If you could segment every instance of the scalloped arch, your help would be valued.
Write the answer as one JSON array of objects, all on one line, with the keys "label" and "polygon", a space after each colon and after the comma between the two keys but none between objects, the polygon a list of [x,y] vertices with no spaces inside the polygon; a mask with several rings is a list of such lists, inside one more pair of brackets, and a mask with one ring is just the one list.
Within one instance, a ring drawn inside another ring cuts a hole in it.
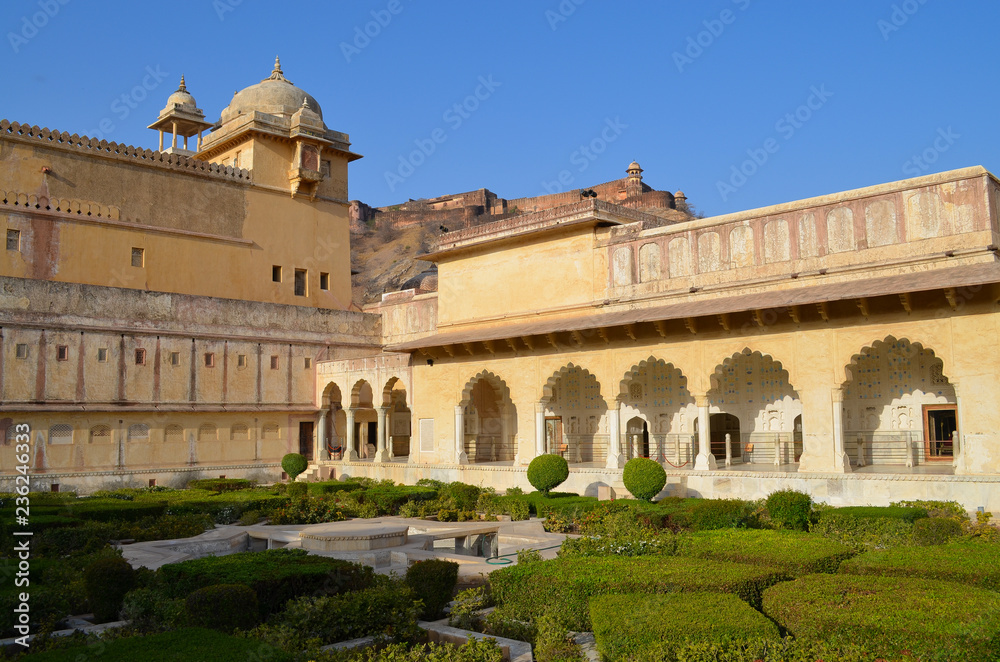
[{"label": "scalloped arch", "polygon": [[657,357],[650,355],[649,357],[633,365],[625,374],[619,385],[619,397],[624,396],[628,394],[628,385],[631,380],[635,378],[637,372],[644,367],[662,366],[669,371],[675,371],[680,374],[682,380],[682,387],[687,388],[688,379],[681,369],[673,364]]},{"label": "scalloped arch", "polygon": [[743,359],[757,356],[776,364],[792,392],[798,397],[798,393],[791,381],[789,373],[780,360],[774,358],[772,355],[745,347],[744,349],[731,355],[718,364],[710,378],[710,386],[709,395],[714,391],[718,391],[721,379],[725,370],[734,362]]},{"label": "scalloped arch", "polygon": [[343,403],[343,391],[337,383],[330,381],[324,388],[321,398],[321,404],[322,408],[327,408],[334,403]]},{"label": "scalloped arch", "polygon": [[543,404],[551,401],[555,384],[564,376],[577,368],[583,373],[584,377],[588,376],[594,379],[598,386],[601,399],[603,403],[607,406],[607,400],[600,391],[601,385],[594,374],[587,369],[570,362],[560,368],[551,375],[543,387],[541,401]]},{"label": "scalloped arch", "polygon": [[870,358],[877,351],[888,345],[894,345],[898,343],[904,343],[907,349],[903,351],[914,356],[925,350],[929,353],[933,361],[940,362],[942,366],[942,376],[946,379],[948,384],[953,386],[955,384],[947,377],[944,360],[931,349],[918,341],[912,341],[905,337],[897,338],[892,335],[888,335],[883,339],[876,339],[864,347],[860,352],[853,354],[848,364],[844,366],[845,378],[841,384],[842,388],[847,386],[854,378],[853,369],[857,367],[860,360],[864,358]]},{"label": "scalloped arch", "polygon": [[468,405],[471,399],[472,390],[480,380],[484,380],[492,386],[503,401],[512,402],[509,388],[506,382],[503,378],[488,370],[484,369],[469,379],[462,390],[460,404],[464,407]]}]

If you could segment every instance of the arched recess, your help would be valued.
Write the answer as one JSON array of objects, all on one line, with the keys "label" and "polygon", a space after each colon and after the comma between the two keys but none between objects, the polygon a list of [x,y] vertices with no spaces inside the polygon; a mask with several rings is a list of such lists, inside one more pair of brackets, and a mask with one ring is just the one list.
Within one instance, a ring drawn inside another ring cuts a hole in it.
[{"label": "arched recess", "polygon": [[[738,434],[734,433],[734,426],[730,419],[714,418],[720,424],[711,426],[710,437],[716,450],[725,455],[724,435],[729,432],[731,440],[730,448],[734,462],[743,461],[784,464],[796,461],[798,456],[795,445],[795,419],[802,414],[802,405],[785,369],[780,362],[765,354],[745,348],[742,352],[732,355],[717,366],[710,380],[711,388],[708,393],[710,414],[729,414],[739,419]],[[751,456],[744,455],[752,450]]]},{"label": "arched recess", "polygon": [[390,457],[405,457],[410,455],[411,431],[411,411],[407,404],[407,394],[401,379],[393,376],[384,385],[382,393],[382,400],[383,406],[387,407],[386,420],[386,442]]},{"label": "arched recess", "polygon": [[[619,384],[619,397],[622,419],[629,420],[637,416],[647,421],[650,446],[650,457],[659,461],[666,460],[677,466],[692,459],[693,424],[697,419],[697,408],[693,397],[687,387],[687,378],[672,364],[651,356],[631,367]],[[636,456],[634,440],[627,431],[623,444],[622,453],[626,460]]]},{"label": "arched recess", "polygon": [[[357,455],[359,459],[372,459],[377,446],[377,424],[378,416],[374,406],[374,392],[370,383],[364,379],[358,379],[351,390],[351,408],[353,412],[353,450]],[[348,436],[345,429],[345,438]]]},{"label": "arched recess", "polygon": [[601,393],[601,387],[595,376],[583,368],[570,363],[553,373],[544,386],[541,402],[545,413],[545,452],[561,454],[571,463],[593,463],[603,465],[607,459],[609,438],[608,406]]},{"label": "arched recess", "polygon": [[502,378],[487,370],[483,370],[468,381],[463,389],[460,404],[463,408],[464,448],[470,462],[512,462],[516,453],[517,416],[508,385]]},{"label": "arched recess", "polygon": [[321,416],[325,418],[325,423],[319,426],[323,433],[323,438],[319,441],[321,453],[325,446],[326,453],[322,457],[330,457],[330,453],[343,452],[346,436],[346,412],[344,408],[342,390],[338,384],[331,382],[323,390],[321,398]]},{"label": "arched recess", "polygon": [[917,342],[888,336],[883,340],[875,341],[853,356],[845,371],[847,378],[843,385],[842,419],[846,451],[854,464],[905,464],[911,459],[916,462],[933,461],[953,461],[955,451],[952,435],[957,436],[957,400],[954,387],[945,374],[943,361],[930,349]]}]

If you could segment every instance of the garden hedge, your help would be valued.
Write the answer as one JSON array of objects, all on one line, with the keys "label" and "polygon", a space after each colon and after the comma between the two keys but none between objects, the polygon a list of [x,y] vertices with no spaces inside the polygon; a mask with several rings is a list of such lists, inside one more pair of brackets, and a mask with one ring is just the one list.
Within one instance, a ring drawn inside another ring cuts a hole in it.
[{"label": "garden hedge", "polygon": [[201,489],[216,492],[224,492],[244,490],[252,488],[253,484],[249,479],[237,478],[216,478],[214,479],[199,479],[190,481],[187,486],[190,489]]},{"label": "garden hedge", "polygon": [[718,529],[677,536],[676,555],[760,565],[780,570],[794,577],[806,574],[836,572],[842,561],[854,556],[855,552],[841,543],[811,534],[794,531]]},{"label": "garden hedge", "polygon": [[766,589],[763,598],[763,611],[796,638],[836,645],[858,644],[883,657],[897,660],[904,650],[919,659],[959,662],[981,662],[1000,659],[1000,593],[932,579],[840,575],[809,575]]},{"label": "garden hedge", "polygon": [[241,584],[215,584],[194,591],[187,596],[185,606],[191,623],[228,633],[232,633],[236,629],[249,630],[259,622],[259,605],[255,592],[248,586]]},{"label": "garden hedge", "polygon": [[700,559],[673,557],[573,557],[509,567],[494,571],[489,577],[493,598],[510,618],[532,621],[553,605],[559,605],[560,612],[567,618],[571,630],[590,631],[588,601],[593,596],[609,594],[690,592],[694,591],[732,593],[754,606],[759,605],[764,589],[788,578],[784,573],[752,565]]},{"label": "garden hedge", "polygon": [[771,521],[780,528],[803,531],[807,530],[811,520],[812,502],[810,495],[795,490],[787,489],[771,493],[766,499],[766,508]]},{"label": "garden hedge", "polygon": [[309,495],[317,496],[337,493],[340,492],[351,492],[364,489],[362,485],[356,482],[329,480],[331,481],[323,481],[306,483]]},{"label": "garden hedge", "polygon": [[628,594],[596,596],[590,600],[590,617],[598,649],[608,660],[649,660],[672,659],[678,650],[689,643],[771,640],[780,641],[779,629],[767,618],[734,595],[696,592],[690,593],[647,595]]},{"label": "garden hedge", "polygon": [[916,520],[913,525],[912,540],[914,544],[926,546],[943,544],[954,538],[960,537],[963,533],[962,523],[957,519],[950,517],[930,517]]},{"label": "garden hedge", "polygon": [[217,557],[206,557],[163,566],[157,571],[167,593],[172,598],[184,598],[197,589],[217,584],[244,584],[253,589],[257,596],[262,618],[280,610],[288,600],[303,595],[334,594],[363,589],[371,584],[373,576],[372,568],[346,561],[307,554],[304,550],[277,549],[260,552],[245,552]]},{"label": "garden hedge", "polygon": [[38,653],[31,655],[32,662],[74,662],[94,659],[103,662],[127,662],[167,660],[171,662],[246,662],[250,660],[266,660],[270,662],[293,662],[294,656],[258,640],[226,635],[212,630],[200,628],[185,628],[145,637],[132,637]]},{"label": "garden hedge", "polygon": [[865,506],[827,509],[819,512],[818,520],[812,527],[813,532],[839,541],[853,548],[881,549],[910,543],[914,521],[928,516],[924,508],[894,507],[877,507]]},{"label": "garden hedge", "polygon": [[431,559],[416,562],[407,569],[405,576],[405,582],[418,597],[423,601],[424,605],[421,618],[429,621],[439,619],[446,604],[452,600],[458,577],[458,563],[439,559]]},{"label": "garden hedge", "polygon": [[937,546],[917,547],[905,546],[892,549],[866,552],[842,564],[839,571],[843,574],[906,577],[918,577],[943,580],[1000,591],[1000,544],[971,540],[963,540]]}]

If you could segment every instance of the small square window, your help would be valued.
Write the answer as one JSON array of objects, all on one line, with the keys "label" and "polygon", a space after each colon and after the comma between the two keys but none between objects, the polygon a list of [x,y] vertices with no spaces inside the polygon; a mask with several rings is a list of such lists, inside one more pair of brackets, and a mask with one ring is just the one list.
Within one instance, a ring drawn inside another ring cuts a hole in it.
[{"label": "small square window", "polygon": [[179,352],[173,351],[175,352],[170,352],[169,357],[169,361],[172,366],[180,366],[180,357]]},{"label": "small square window", "polygon": [[135,350],[135,365],[145,365],[146,361],[146,350],[141,348]]},{"label": "small square window", "polygon": [[69,356],[69,351],[67,345],[57,345],[57,361],[64,361],[68,360]]},{"label": "small square window", "polygon": [[278,369],[279,365],[279,357],[276,355],[272,355],[270,358],[270,366],[272,370]]},{"label": "small square window", "polygon": [[106,363],[108,360],[108,348],[98,348],[97,353],[97,358],[98,362],[102,363]]},{"label": "small square window", "polygon": [[310,357],[306,357],[305,359],[304,357],[304,368],[308,370],[309,369],[310,369],[312,364],[312,360]]},{"label": "small square window", "polygon": [[204,360],[205,366],[210,368],[215,366],[215,357],[214,353],[204,353]]},{"label": "small square window", "polygon": [[237,357],[237,368],[247,368],[247,356],[244,354],[239,354]]},{"label": "small square window", "polygon": [[21,359],[27,359],[29,356],[29,349],[28,344],[20,343],[16,345],[16,358]]},{"label": "small square window", "polygon": [[296,269],[294,273],[294,294],[297,296],[307,296],[307,271],[302,269]]},{"label": "small square window", "polygon": [[320,286],[319,284],[321,290],[329,290],[329,273],[321,272],[320,275]]},{"label": "small square window", "polygon": [[131,253],[131,266],[140,268],[144,266],[144,248],[133,247]]},{"label": "small square window", "polygon": [[7,229],[6,236],[6,246],[7,250],[18,251],[20,250],[20,231],[16,229]]},{"label": "small square window", "polygon": [[148,480],[148,487],[156,487],[156,485],[157,479],[153,478]]},{"label": "small square window", "polygon": [[274,265],[272,268],[272,281],[279,283],[282,281],[282,268],[278,265]]}]

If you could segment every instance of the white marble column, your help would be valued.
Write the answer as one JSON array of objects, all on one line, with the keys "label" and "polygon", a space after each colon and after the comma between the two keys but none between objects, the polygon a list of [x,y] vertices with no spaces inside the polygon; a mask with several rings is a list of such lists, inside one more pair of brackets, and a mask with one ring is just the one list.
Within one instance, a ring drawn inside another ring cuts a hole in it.
[{"label": "white marble column", "polygon": [[710,438],[710,428],[709,405],[707,395],[694,396],[698,407],[698,419],[699,425],[698,436],[699,452],[695,459],[694,470],[717,470],[717,461],[711,453]]},{"label": "white marble column", "polygon": [[843,390],[840,388],[834,388],[832,392],[833,436],[833,465],[834,471],[847,473],[851,472],[850,460],[845,451],[843,424]]},{"label": "white marble column", "polygon": [[545,444],[545,419],[544,404],[538,403],[535,408],[535,457],[539,456],[546,453]]},{"label": "white marble column", "polygon": [[457,464],[468,464],[469,460],[464,448],[464,408],[460,405],[455,405],[455,460]]},{"label": "white marble column", "polygon": [[389,460],[388,453],[386,449],[386,443],[387,433],[386,424],[388,407],[383,406],[377,408],[377,433],[376,450],[374,462],[379,463],[387,462]]},{"label": "white marble column", "polygon": [[358,455],[355,449],[354,428],[354,409],[349,407],[345,410],[346,418],[346,433],[342,457],[344,462],[354,461],[358,461]]},{"label": "white marble column", "polygon": [[725,438],[725,452],[726,450],[725,465],[727,467],[732,467],[732,456],[731,441],[731,437],[730,433],[726,433]]},{"label": "white marble column", "polygon": [[609,435],[606,468],[613,469],[621,469],[624,465],[624,461],[621,450],[620,409],[619,411],[620,404],[617,399],[613,403],[612,408],[607,412],[608,428],[608,437]]},{"label": "white marble column", "polygon": [[969,473],[965,460],[964,449],[965,451],[963,413],[962,400],[959,394],[959,385],[953,382],[953,386],[956,398],[956,421],[957,429],[953,436],[953,463],[955,475],[963,475]]},{"label": "white marble column", "polygon": [[315,448],[314,453],[314,457],[316,461],[329,459],[327,455],[326,432],[327,409],[322,409],[317,419],[317,431]]}]

